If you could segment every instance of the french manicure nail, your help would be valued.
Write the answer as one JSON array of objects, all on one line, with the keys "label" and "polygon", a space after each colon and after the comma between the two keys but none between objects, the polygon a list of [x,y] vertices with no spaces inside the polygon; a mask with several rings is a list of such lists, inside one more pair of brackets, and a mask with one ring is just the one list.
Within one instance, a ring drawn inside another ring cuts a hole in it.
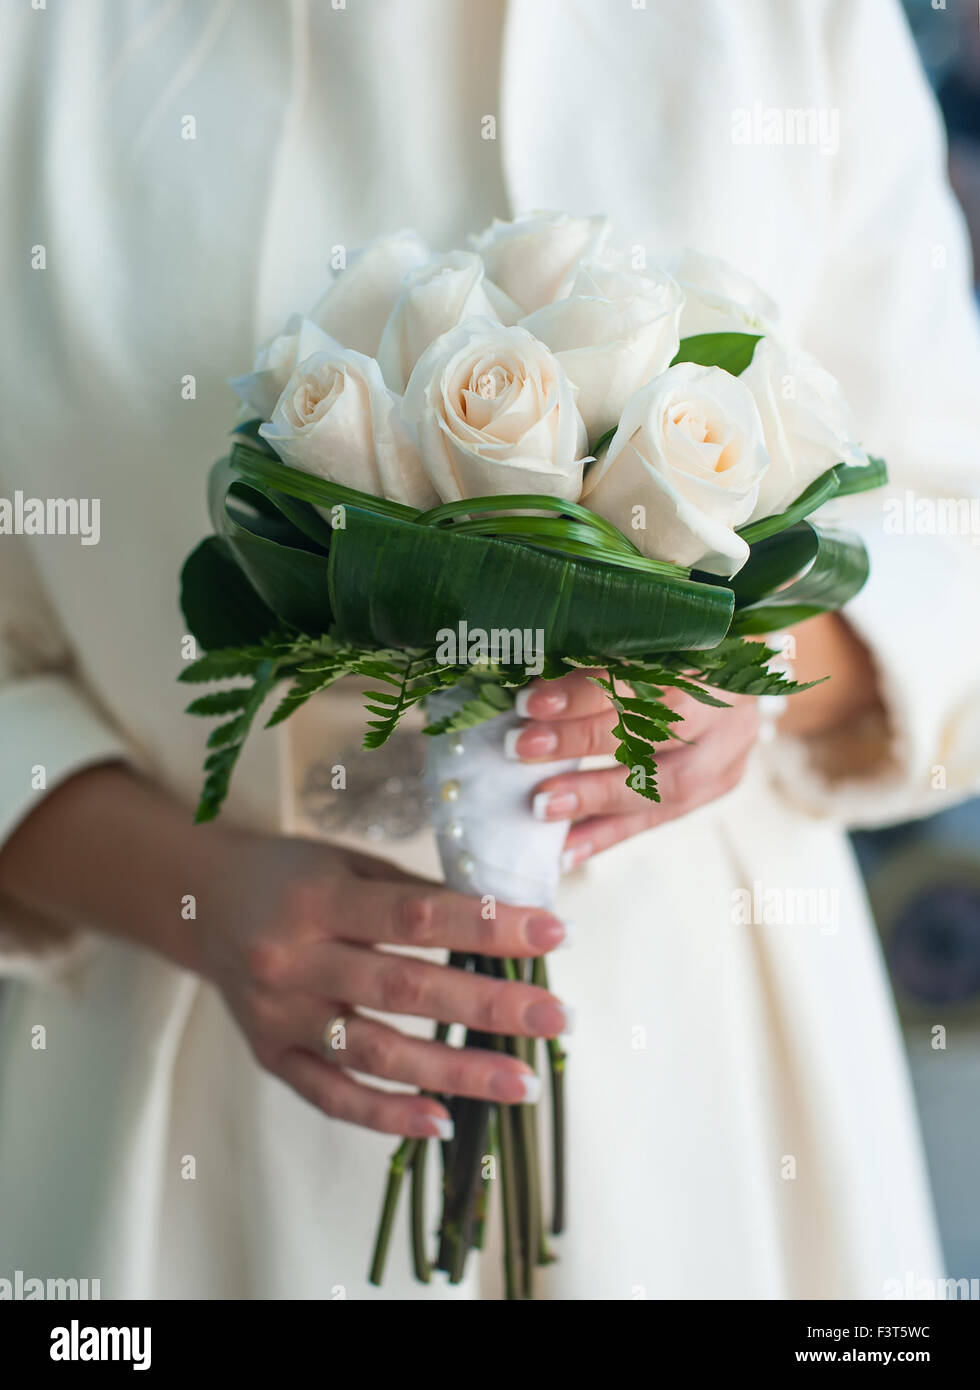
[{"label": "french manicure nail", "polygon": [[493,1098],[508,1103],[517,1103],[536,1104],[540,1097],[542,1087],[540,1077],[533,1072],[517,1073],[510,1071],[501,1071],[491,1076],[488,1087]]},{"label": "french manicure nail", "polygon": [[568,944],[568,939],[573,929],[570,924],[553,917],[535,916],[530,919],[525,930],[527,943],[533,948],[542,952],[546,952]]},{"label": "french manicure nail", "polygon": [[591,856],[593,849],[592,843],[584,842],[564,851],[561,857],[561,873],[568,873],[579,864]]},{"label": "french manicure nail", "polygon": [[545,1000],[531,1005],[525,1012],[525,1025],[533,1036],[552,1037],[572,1032],[573,1016],[572,1011],[557,1001]]},{"label": "french manicure nail", "polygon": [[566,694],[558,689],[544,690],[534,686],[527,686],[520,689],[515,698],[515,710],[522,717],[532,717],[545,718],[560,714],[566,710],[568,703]]},{"label": "french manicure nail", "polygon": [[507,731],[504,740],[504,752],[506,757],[513,760],[532,759],[542,758],[555,751],[558,745],[558,735],[551,730],[536,730],[524,727]]},{"label": "french manicure nail", "polygon": [[420,1137],[429,1138],[434,1137],[445,1142],[451,1141],[454,1136],[454,1125],[451,1118],[426,1114],[413,1118],[410,1126],[414,1135]]},{"label": "french manicure nail", "polygon": [[532,802],[532,814],[538,821],[547,821],[569,819],[574,815],[579,805],[578,795],[573,792],[545,792],[534,795]]}]

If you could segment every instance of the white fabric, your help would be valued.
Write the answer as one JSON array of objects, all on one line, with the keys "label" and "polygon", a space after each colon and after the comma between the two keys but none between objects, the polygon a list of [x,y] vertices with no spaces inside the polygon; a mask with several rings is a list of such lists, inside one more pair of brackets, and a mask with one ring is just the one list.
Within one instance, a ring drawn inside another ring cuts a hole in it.
[{"label": "white fabric", "polygon": [[[544,779],[574,770],[577,759],[525,764],[505,757],[505,736],[523,723],[513,710],[459,733],[432,736],[426,754],[425,783],[432,805],[432,820],[444,881],[454,890],[506,903],[553,908],[559,885],[562,847],[570,822],[538,820],[532,814],[532,792]],[[467,697],[464,687],[432,695],[426,705],[433,721],[456,711]]]},{"label": "white fabric", "polygon": [[[781,303],[789,328],[843,381],[869,445],[888,454],[898,485],[945,495],[977,490],[977,345],[962,226],[943,182],[939,123],[893,0],[659,0],[639,9],[618,0],[360,0],[347,6],[244,0],[77,0],[70,5],[5,7],[0,122],[19,158],[0,219],[4,320],[0,341],[2,494],[102,497],[102,541],[84,550],[71,537],[29,540],[38,594],[15,605],[21,627],[48,602],[74,661],[63,722],[82,737],[69,763],[129,746],[188,806],[198,791],[204,731],[184,714],[175,577],[180,560],[205,531],[204,478],[235,410],[225,377],[248,368],[253,346],[318,297],[332,248],[413,224],[439,249],[499,216],[532,206],[610,213],[629,240],[655,248],[689,242],[751,274]],[[776,743],[781,795],[761,762],[726,800],[610,851],[565,879],[557,908],[579,924],[576,945],[552,960],[553,986],[579,1013],[569,1069],[570,1229],[545,1280],[554,1298],[878,1296],[888,1281],[936,1274],[939,1260],[900,1041],[860,883],[837,823],[839,800],[816,782],[788,775],[790,750]],[[371,1291],[363,1275],[389,1140],[330,1123],[258,1069],[215,992],[134,948],[92,938],[94,948],[69,991],[50,979],[8,986],[0,1015],[0,1271],[101,1277],[104,1296],[473,1297],[477,1274],[458,1290],[413,1285],[400,1230],[385,1290]],[[880,664],[901,738],[890,778],[852,788],[850,807],[876,817],[949,804],[922,776],[942,763],[957,794],[976,776],[980,677],[973,633],[980,552],[968,539],[886,536],[876,509],[864,517],[887,588],[874,584],[853,611]],[[243,824],[301,826],[281,795],[292,766],[353,742],[361,716],[339,691],[284,734],[257,736],[238,771],[229,813]],[[840,150],[732,143],[732,111],[759,98],[773,108],[838,110]],[[822,925],[739,924],[732,902],[755,887],[828,890],[834,910]],[[0,701],[0,763],[14,766],[37,728],[21,664],[9,662]],[[18,775],[0,784],[0,823],[10,826],[36,803]],[[419,872],[436,869],[430,836],[391,852]],[[31,1049],[30,1029],[45,1022],[48,1049]],[[41,242],[48,268],[30,268],[30,248]],[[180,1177],[187,1154],[198,1160],[195,1180]],[[496,116],[496,140],[482,139],[485,115]],[[499,1288],[488,1260],[481,1288]]]}]

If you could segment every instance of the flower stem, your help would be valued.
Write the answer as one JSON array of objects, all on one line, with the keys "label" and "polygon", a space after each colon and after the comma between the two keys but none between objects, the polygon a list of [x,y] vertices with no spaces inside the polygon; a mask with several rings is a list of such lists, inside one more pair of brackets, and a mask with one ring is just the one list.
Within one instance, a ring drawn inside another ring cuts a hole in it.
[{"label": "flower stem", "polygon": [[405,1172],[413,1160],[418,1140],[405,1138],[393,1154],[390,1162],[388,1179],[369,1277],[370,1283],[379,1286],[382,1282],[389,1242],[401,1187]]},{"label": "flower stem", "polygon": [[516,1183],[514,1141],[510,1110],[506,1107],[497,1106],[497,1125],[500,1144],[500,1171],[503,1213],[505,1294],[508,1300],[515,1300],[521,1297],[520,1254],[520,1236],[518,1222],[518,1203]]},{"label": "flower stem", "polygon": [[[552,1162],[553,1168],[551,1233],[557,1235],[561,1234],[564,1228],[565,1214],[565,1195],[566,1129],[564,1083],[567,1056],[558,1037],[547,1040],[549,1067],[552,1131]],[[545,957],[535,958],[532,977],[535,984],[548,988],[548,977]]]},{"label": "flower stem", "polygon": [[429,1146],[427,1140],[423,1139],[417,1142],[411,1165],[411,1221],[413,1260],[415,1276],[424,1283],[429,1283],[431,1275],[431,1267],[426,1253],[425,1236],[425,1172]]}]

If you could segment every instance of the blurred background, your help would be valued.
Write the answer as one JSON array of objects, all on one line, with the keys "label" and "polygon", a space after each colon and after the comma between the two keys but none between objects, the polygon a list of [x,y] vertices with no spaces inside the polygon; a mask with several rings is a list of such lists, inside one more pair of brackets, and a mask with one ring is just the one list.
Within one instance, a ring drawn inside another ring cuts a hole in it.
[{"label": "blurred background", "polygon": [[[868,888],[903,1023],[950,1278],[980,1278],[980,1203],[977,1193],[980,1170],[980,800],[975,800],[931,819],[853,836]],[[948,132],[950,179],[965,211],[972,240],[976,283],[980,285],[980,46],[979,0],[903,0],[925,67],[941,105]]]}]

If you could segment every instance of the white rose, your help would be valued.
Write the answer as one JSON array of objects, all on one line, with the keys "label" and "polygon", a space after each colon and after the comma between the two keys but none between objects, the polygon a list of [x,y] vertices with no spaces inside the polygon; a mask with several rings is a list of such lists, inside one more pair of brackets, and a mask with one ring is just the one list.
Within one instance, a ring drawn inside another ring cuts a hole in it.
[{"label": "white rose", "polygon": [[739,379],[719,368],[680,363],[653,380],[630,401],[605,456],[585,479],[584,498],[590,508],[614,523],[647,556],[729,577],[748,559],[749,548],[733,529],[749,520],[768,464],[760,418],[752,395]]},{"label": "white rose", "polygon": [[418,359],[430,343],[466,318],[487,317],[512,324],[520,317],[520,309],[501,291],[486,279],[482,259],[474,252],[452,251],[429,262],[405,275],[401,294],[384,330],[378,356],[385,380],[393,391],[402,393]]},{"label": "white rose", "polygon": [[587,443],[585,429],[575,403],[575,391],[554,355],[524,329],[473,318],[436,340],[418,360],[405,393],[403,412],[416,431],[424,468],[443,501],[486,495],[537,493],[573,500],[579,497]]},{"label": "white rose", "polygon": [[297,364],[315,352],[332,346],[332,339],[310,320],[295,314],[287,324],[284,332],[268,340],[260,347],[251,373],[230,380],[230,384],[251,412],[265,421],[269,420],[278,400]]},{"label": "white rose", "polygon": [[774,301],[753,281],[723,260],[685,249],[673,269],[673,274],[684,292],[685,301],[680,323],[681,338],[704,333],[729,331],[759,333],[767,333],[777,320],[778,310]]},{"label": "white rose", "polygon": [[790,349],[767,337],[757,344],[752,361],[739,380],[752,392],[760,413],[770,465],[760,487],[751,521],[783,512],[819,475],[841,462],[860,467],[868,463],[867,456],[856,441],[850,409],[838,381],[807,353]]},{"label": "white rose", "polygon": [[427,245],[414,231],[405,230],[377,239],[352,254],[348,266],[336,275],[312,311],[310,317],[337,341],[369,356],[376,356],[385,325],[401,292],[402,281],[406,273],[427,261],[430,255]]},{"label": "white rose", "polygon": [[641,386],[668,367],[678,348],[682,292],[672,277],[656,270],[645,276],[591,262],[580,265],[569,296],[537,311],[520,322],[554,352],[578,391],[578,407],[592,442],[618,424],[624,407]]},{"label": "white rose", "polygon": [[470,240],[474,248],[482,257],[490,277],[527,315],[569,293],[579,262],[597,255],[604,248],[611,226],[604,217],[575,218],[565,213],[537,212],[508,222],[495,219],[488,229]]},{"label": "white rose", "polygon": [[416,449],[399,412],[399,399],[386,388],[377,361],[334,343],[328,351],[317,352],[297,366],[273,412],[271,423],[261,425],[259,433],[268,440],[285,463],[338,484],[420,508],[432,507],[439,500],[426,479]]}]

